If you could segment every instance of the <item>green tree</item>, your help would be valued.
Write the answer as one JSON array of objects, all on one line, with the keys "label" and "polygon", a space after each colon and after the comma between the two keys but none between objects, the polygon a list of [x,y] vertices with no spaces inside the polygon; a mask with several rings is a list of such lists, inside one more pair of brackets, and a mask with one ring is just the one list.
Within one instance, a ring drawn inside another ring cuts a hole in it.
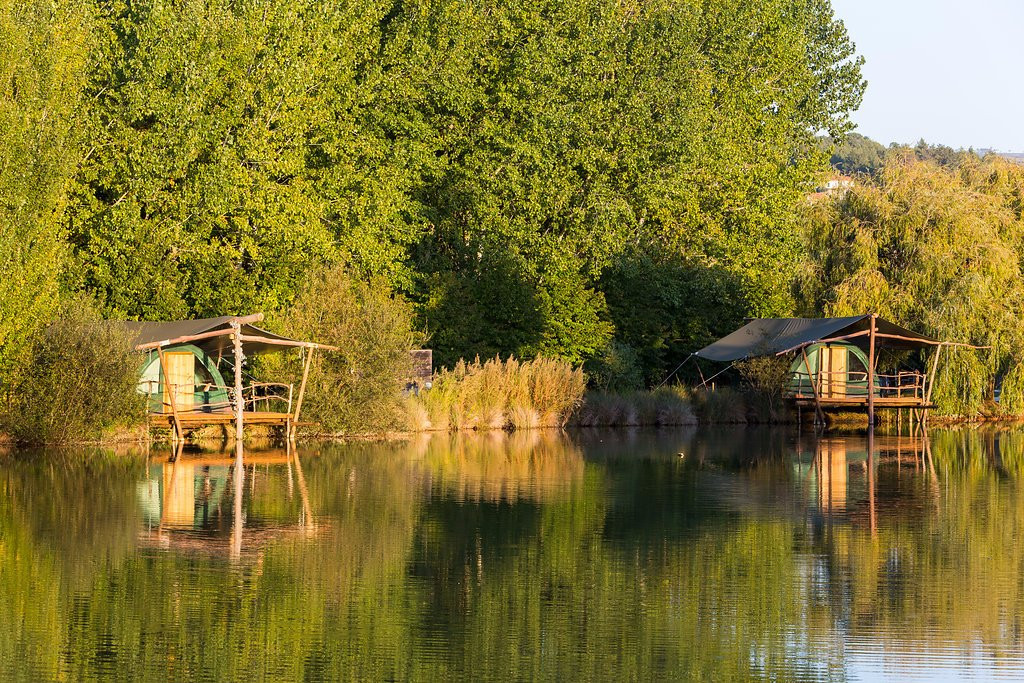
[{"label": "green tree", "polygon": [[[412,370],[409,352],[419,339],[413,328],[413,310],[401,296],[395,296],[382,277],[365,283],[341,267],[334,267],[311,278],[300,290],[293,304],[272,324],[291,335],[335,346],[337,350],[316,352],[311,362],[302,416],[318,424],[317,429],[329,433],[364,433],[406,429],[406,415],[400,392]],[[295,357],[283,361],[290,368],[296,387],[301,377],[301,365]],[[280,378],[280,365],[264,362],[268,377]]]},{"label": "green tree", "polygon": [[[114,1],[103,6],[101,39],[93,60],[89,91],[91,106],[85,123],[91,146],[75,192],[71,237],[81,267],[78,284],[98,294],[112,314],[156,318],[281,308],[290,301],[303,274],[317,265],[342,259],[360,264],[368,274],[394,269],[407,236],[388,219],[403,206],[400,175],[390,168],[376,174],[377,161],[399,154],[379,142],[377,129],[360,121],[362,109],[371,106],[381,78],[373,64],[376,26],[381,11],[371,4],[340,5],[282,2],[218,2],[163,5]],[[367,85],[356,81],[357,73],[368,68]]]},{"label": "green tree", "polygon": [[[639,6],[590,1],[581,3],[534,2],[476,9],[442,4],[423,10],[412,4],[395,22],[414,44],[444,44],[437,68],[447,76],[422,85],[449,164],[425,178],[418,200],[429,209],[430,230],[413,255],[420,272],[452,275],[463,286],[418,292],[428,326],[435,330],[460,328],[460,315],[468,308],[479,332],[467,346],[434,334],[445,359],[481,348],[523,355],[541,349],[580,359],[593,358],[607,348],[616,321],[601,279],[631,251],[686,259],[694,270],[722,269],[741,282],[742,297],[718,316],[723,325],[746,316],[789,310],[787,270],[799,250],[792,210],[810,178],[826,161],[814,144],[814,132],[824,128],[839,136],[849,129],[848,113],[859,103],[863,85],[853,47],[827,2],[716,3],[662,2]],[[538,301],[527,338],[508,333],[506,307],[490,305],[497,292],[477,285],[494,277],[495,262],[507,269],[505,291],[521,291],[526,311]],[[458,71],[449,65],[464,59],[479,68]],[[642,336],[620,328],[623,337]]]},{"label": "green tree", "polygon": [[90,26],[86,11],[76,2],[60,3],[5,0],[0,3],[0,381],[10,380],[26,348],[26,340],[36,328],[48,321],[57,303],[59,280],[65,260],[62,225],[65,210],[67,186],[79,160],[80,139],[76,123],[85,72]]},{"label": "green tree", "polygon": [[867,137],[857,133],[850,133],[842,142],[837,144],[832,138],[823,138],[823,143],[830,148],[831,154],[830,162],[832,166],[843,173],[851,175],[858,174],[870,175],[878,171],[883,166],[886,153],[886,148],[881,144]]}]

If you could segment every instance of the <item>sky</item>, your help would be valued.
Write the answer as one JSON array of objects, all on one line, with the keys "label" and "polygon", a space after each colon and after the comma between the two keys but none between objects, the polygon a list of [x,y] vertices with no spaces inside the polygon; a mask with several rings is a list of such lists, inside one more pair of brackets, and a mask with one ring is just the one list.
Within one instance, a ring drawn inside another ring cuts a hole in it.
[{"label": "sky", "polygon": [[844,23],[859,52],[866,60],[863,72],[868,84],[863,104],[853,117],[860,133],[887,145],[892,142],[913,143],[921,139],[958,148],[989,148],[1004,152],[1024,152],[1024,0],[832,0],[834,12]]}]

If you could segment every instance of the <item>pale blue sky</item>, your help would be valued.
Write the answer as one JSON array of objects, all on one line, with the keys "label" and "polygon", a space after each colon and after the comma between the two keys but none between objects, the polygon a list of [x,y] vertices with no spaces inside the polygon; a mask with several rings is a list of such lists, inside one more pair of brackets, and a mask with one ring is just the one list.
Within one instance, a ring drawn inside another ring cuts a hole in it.
[{"label": "pale blue sky", "polygon": [[922,137],[930,142],[959,147],[992,148],[1006,152],[1024,152],[1024,0],[832,0],[836,15],[843,20],[860,54],[866,58],[864,73],[869,85],[861,108],[854,116],[859,132],[887,145],[891,142],[915,142]]}]

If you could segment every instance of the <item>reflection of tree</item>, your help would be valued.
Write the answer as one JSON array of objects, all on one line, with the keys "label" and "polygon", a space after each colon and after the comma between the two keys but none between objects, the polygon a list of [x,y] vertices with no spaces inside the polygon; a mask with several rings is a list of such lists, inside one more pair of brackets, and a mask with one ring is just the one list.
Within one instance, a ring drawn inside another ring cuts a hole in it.
[{"label": "reflection of tree", "polygon": [[27,453],[0,461],[0,679],[56,680],[61,669],[61,656],[65,635],[60,626],[74,618],[75,606],[69,597],[91,591],[105,571],[123,566],[130,554],[140,520],[135,507],[135,483],[144,468],[137,454],[116,454],[103,450]]},{"label": "reflection of tree", "polygon": [[[754,431],[636,433],[614,438],[433,440],[428,443],[324,445],[299,454],[309,497],[307,514],[297,495],[297,472],[282,463],[246,468],[246,532],[268,531],[258,553],[233,564],[225,553],[132,548],[139,523],[134,487],[146,475],[139,461],[104,456],[3,463],[0,470],[0,673],[15,678],[207,678],[219,680],[514,678],[718,679],[843,677],[845,640],[880,644],[897,653],[940,641],[965,651],[981,648],[998,656],[1019,653],[1024,571],[1024,501],[1016,486],[1024,445],[1021,436],[974,431],[938,433],[932,440],[939,486],[926,470],[895,458],[881,438],[875,464],[876,535],[862,519],[867,498],[866,444],[851,436],[842,443],[847,465],[844,503],[825,514],[809,473],[816,442]],[[311,517],[317,534],[274,534]],[[220,526],[174,532],[224,534]]]},{"label": "reflection of tree", "polygon": [[526,430],[508,434],[504,432],[466,433],[431,438],[424,444],[422,460],[434,483],[444,494],[458,501],[516,502],[522,499],[543,502],[570,495],[572,486],[583,477],[583,453],[558,432],[549,430]]}]

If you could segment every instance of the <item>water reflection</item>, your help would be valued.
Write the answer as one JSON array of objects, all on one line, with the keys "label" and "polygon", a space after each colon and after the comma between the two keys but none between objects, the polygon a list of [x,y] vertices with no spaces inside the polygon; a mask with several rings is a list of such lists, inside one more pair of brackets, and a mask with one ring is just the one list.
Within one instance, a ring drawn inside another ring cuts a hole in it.
[{"label": "water reflection", "polygon": [[[282,449],[226,452],[186,452],[182,449],[150,456],[146,479],[138,484],[139,505],[145,525],[139,536],[140,546],[225,554],[234,560],[241,559],[244,549],[251,554],[260,552],[270,541],[277,541],[289,534],[312,534],[316,528],[300,458],[290,445]],[[278,495],[283,485],[286,503],[273,514],[264,514],[263,502]],[[245,508],[247,492],[249,509]]]},{"label": "water reflection", "polygon": [[839,680],[1024,676],[1024,496],[1024,431],[948,430],[910,436],[814,436],[782,430],[679,430],[481,435],[239,452],[23,453],[0,462],[0,679],[285,680],[500,678]]}]

